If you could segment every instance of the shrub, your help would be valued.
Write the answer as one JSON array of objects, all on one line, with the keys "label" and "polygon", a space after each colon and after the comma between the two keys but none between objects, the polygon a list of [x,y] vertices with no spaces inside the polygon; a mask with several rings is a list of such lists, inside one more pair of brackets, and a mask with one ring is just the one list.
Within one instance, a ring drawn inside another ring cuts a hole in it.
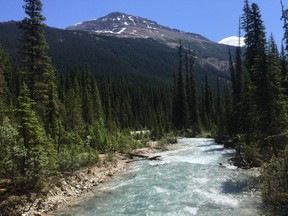
[{"label": "shrub", "polygon": [[281,156],[277,158],[274,155],[271,160],[263,166],[261,171],[262,175],[263,181],[261,188],[263,200],[267,202],[268,203],[275,205],[288,205],[288,145],[287,145],[285,150]]}]

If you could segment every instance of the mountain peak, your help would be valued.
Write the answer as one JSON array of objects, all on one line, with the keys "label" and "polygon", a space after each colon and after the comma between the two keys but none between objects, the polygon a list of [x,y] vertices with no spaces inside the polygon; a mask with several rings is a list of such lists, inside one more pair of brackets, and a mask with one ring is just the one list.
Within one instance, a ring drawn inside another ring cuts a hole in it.
[{"label": "mountain peak", "polygon": [[125,28],[133,26],[137,26],[141,28],[147,27],[145,28],[151,29],[153,25],[159,25],[155,22],[144,18],[134,16],[119,12],[112,12],[105,16],[97,19],[93,19],[88,21],[80,22],[68,27],[67,29],[70,30],[81,30],[99,33],[110,34],[108,33],[115,34],[119,34],[119,30],[122,33],[126,30],[122,29]]},{"label": "mountain peak", "polygon": [[156,22],[148,19],[119,12],[112,12],[105,16],[100,18],[75,24],[66,28],[69,30],[78,30],[87,31],[91,33],[110,35],[119,37],[138,38],[151,38],[167,42],[168,39],[171,43],[171,40],[178,43],[180,38],[184,40],[194,40],[209,41],[204,37],[197,34],[183,32],[179,30],[175,29],[171,29],[167,27],[160,25]]}]

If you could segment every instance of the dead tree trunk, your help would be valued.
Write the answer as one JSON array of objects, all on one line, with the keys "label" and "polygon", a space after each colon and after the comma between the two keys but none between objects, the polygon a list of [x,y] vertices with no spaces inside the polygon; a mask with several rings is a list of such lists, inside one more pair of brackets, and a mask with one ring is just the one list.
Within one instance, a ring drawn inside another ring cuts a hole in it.
[{"label": "dead tree trunk", "polygon": [[160,157],[160,155],[150,157],[146,155],[139,154],[129,153],[129,157],[130,159],[134,159],[134,157],[136,157],[148,160],[160,160],[161,155]]}]

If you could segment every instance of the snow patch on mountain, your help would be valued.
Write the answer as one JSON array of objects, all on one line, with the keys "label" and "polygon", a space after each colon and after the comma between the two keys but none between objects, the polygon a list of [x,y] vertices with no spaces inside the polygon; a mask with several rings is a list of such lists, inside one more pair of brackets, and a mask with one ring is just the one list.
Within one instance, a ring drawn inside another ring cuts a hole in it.
[{"label": "snow patch on mountain", "polygon": [[[233,46],[239,46],[239,37],[235,36],[233,36],[225,38],[218,42],[219,44],[223,44]],[[242,48],[245,44],[244,39],[245,39],[244,37],[240,37],[240,45]]]},{"label": "snow patch on mountain", "polygon": [[79,22],[75,24],[72,26],[77,26],[83,24],[83,22]]},{"label": "snow patch on mountain", "polygon": [[127,17],[130,19],[128,20],[131,20],[134,24],[135,27],[136,25],[136,24],[133,18],[132,17],[132,16]]},{"label": "snow patch on mountain", "polygon": [[128,28],[123,28],[118,32],[115,34],[120,34],[126,30]]}]

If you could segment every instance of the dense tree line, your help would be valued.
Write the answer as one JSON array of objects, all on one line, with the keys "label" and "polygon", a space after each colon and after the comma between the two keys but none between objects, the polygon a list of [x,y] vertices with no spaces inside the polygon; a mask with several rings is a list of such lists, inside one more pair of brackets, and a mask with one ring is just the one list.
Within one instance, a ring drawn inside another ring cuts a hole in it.
[{"label": "dense tree line", "polygon": [[49,180],[62,172],[73,171],[79,167],[92,164],[97,162],[99,153],[110,155],[116,151],[123,152],[128,152],[142,144],[134,139],[130,133],[131,130],[151,130],[151,137],[157,139],[171,129],[170,118],[171,97],[167,96],[170,88],[161,85],[157,86],[140,80],[126,79],[120,76],[96,76],[91,73],[89,67],[75,68],[75,71],[61,73],[56,71],[48,54],[48,45],[44,34],[45,24],[45,19],[42,14],[42,4],[40,0],[25,0],[24,8],[27,15],[18,25],[23,34],[20,42],[18,64],[12,66],[4,50],[0,46],[0,179],[8,179],[16,188],[41,190],[45,189]]},{"label": "dense tree line", "polygon": [[[174,85],[172,113],[172,126],[179,130],[192,131],[192,135],[208,132],[219,140],[232,139],[237,151],[236,160],[238,165],[243,167],[262,166],[262,188],[263,199],[270,203],[278,205],[287,205],[288,195],[288,189],[287,185],[288,179],[287,165],[288,137],[287,81],[288,80],[287,71],[288,36],[287,11],[283,6],[284,36],[285,47],[279,52],[272,34],[267,39],[264,25],[258,5],[245,0],[242,17],[239,26],[239,37],[242,28],[245,34],[245,51],[243,60],[240,45],[235,49],[236,55],[234,60],[229,49],[229,66],[231,77],[231,86],[226,82],[222,82],[218,77],[216,92],[211,91],[211,87],[206,73],[204,77],[204,83],[200,91],[196,92],[193,83],[193,57],[190,51],[184,51],[182,41],[179,47],[179,62],[178,73],[174,75]],[[186,68],[186,81],[183,75]],[[182,57],[186,52],[186,58]]]},{"label": "dense tree line", "polygon": [[[239,56],[239,47],[236,51],[236,57],[232,79],[233,99],[233,114],[232,118],[235,122],[236,129],[231,135],[237,135],[238,144],[237,148],[239,157],[246,166],[258,166],[262,165],[262,175],[263,179],[262,190],[264,200],[274,204],[287,205],[287,198],[288,191],[287,184],[288,180],[287,169],[287,151],[288,147],[287,142],[287,116],[288,112],[287,107],[287,62],[286,54],[288,50],[284,50],[282,45],[282,50],[280,54],[272,34],[267,39],[264,24],[261,17],[260,9],[256,3],[250,4],[248,0],[245,0],[244,5],[241,26],[245,33],[245,55],[243,64]],[[284,15],[284,28],[287,32],[286,19],[287,19]],[[284,39],[287,44],[287,35],[285,32]]]},{"label": "dense tree line", "polygon": [[[179,64],[177,73],[174,73],[174,78],[172,108],[172,128],[183,133],[188,136],[204,135],[206,134],[212,136],[223,136],[230,131],[231,126],[232,98],[230,91],[229,82],[219,77],[214,81],[209,79],[206,70],[202,71],[202,86],[196,85],[195,76],[195,66],[196,58],[193,54],[190,48],[185,50],[182,41],[180,41],[179,50]],[[214,86],[216,82],[216,89]]]}]

